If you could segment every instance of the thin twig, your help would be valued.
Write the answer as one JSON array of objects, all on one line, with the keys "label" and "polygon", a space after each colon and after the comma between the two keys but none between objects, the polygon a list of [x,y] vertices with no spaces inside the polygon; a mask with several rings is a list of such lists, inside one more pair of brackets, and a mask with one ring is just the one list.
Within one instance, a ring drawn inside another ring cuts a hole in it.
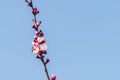
[{"label": "thin twig", "polygon": [[[41,54],[40,56],[42,57],[40,59],[43,65],[46,76],[47,80],[51,80],[50,79],[47,68],[46,63],[45,63],[43,55]],[[32,10],[36,9],[33,7],[33,3],[32,0],[29,2],[28,0],[24,0],[29,4],[31,1],[31,6],[29,6],[33,9]],[[34,18],[34,22],[36,25],[37,22],[36,15],[33,14]],[[38,31],[38,27],[37,29],[34,30]]]},{"label": "thin twig", "polygon": [[42,57],[41,60],[42,63],[44,68],[47,80],[51,80],[50,79],[48,72],[47,67],[44,61],[44,57]]}]

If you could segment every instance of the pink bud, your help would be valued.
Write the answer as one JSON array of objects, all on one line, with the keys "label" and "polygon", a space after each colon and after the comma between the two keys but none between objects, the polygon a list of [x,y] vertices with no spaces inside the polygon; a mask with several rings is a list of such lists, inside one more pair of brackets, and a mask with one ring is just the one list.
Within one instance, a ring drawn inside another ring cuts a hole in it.
[{"label": "pink bud", "polygon": [[32,41],[36,43],[38,41],[35,39]]},{"label": "pink bud", "polygon": [[46,64],[51,60],[47,59],[45,63]]},{"label": "pink bud", "polygon": [[47,53],[46,49],[44,52],[43,50],[43,54],[47,54]]},{"label": "pink bud", "polygon": [[36,29],[40,26],[41,22],[40,20],[39,22],[35,23],[32,27],[32,28]]},{"label": "pink bud", "polygon": [[32,2],[28,2],[28,6],[32,7]]},{"label": "pink bud", "polygon": [[34,39],[37,40],[38,36],[37,37],[35,34]]},{"label": "pink bud", "polygon": [[43,40],[39,43],[42,44],[43,44],[47,41],[45,40]]},{"label": "pink bud", "polygon": [[37,54],[36,57],[38,59],[40,59],[40,55]]},{"label": "pink bud", "polygon": [[37,28],[39,25],[40,27],[41,21],[37,22],[36,24]]},{"label": "pink bud", "polygon": [[33,46],[35,46],[36,40],[33,40],[32,43]]},{"label": "pink bud", "polygon": [[56,80],[56,75],[54,74],[52,74],[51,80]]},{"label": "pink bud", "polygon": [[36,15],[40,12],[36,9],[38,8],[34,8],[32,12],[35,16]]},{"label": "pink bud", "polygon": [[39,31],[39,35],[40,37],[44,36],[44,32],[43,34],[42,30]]},{"label": "pink bud", "polygon": [[32,27],[32,28],[36,28],[34,24]]},{"label": "pink bud", "polygon": [[38,55],[42,54],[42,52],[40,49],[37,54],[40,54]]},{"label": "pink bud", "polygon": [[35,31],[35,35],[37,35],[38,37],[39,33],[38,31],[37,31]]},{"label": "pink bud", "polygon": [[42,51],[41,49],[42,54],[47,54],[47,51],[46,50]]}]

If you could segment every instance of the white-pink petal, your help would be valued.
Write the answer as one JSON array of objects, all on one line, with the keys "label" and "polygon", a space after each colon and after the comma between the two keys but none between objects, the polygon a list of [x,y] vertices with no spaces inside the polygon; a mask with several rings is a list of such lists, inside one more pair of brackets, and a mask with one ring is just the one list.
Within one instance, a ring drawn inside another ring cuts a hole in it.
[{"label": "white-pink petal", "polygon": [[33,52],[33,53],[37,54],[39,50],[39,48],[34,46],[32,50]]},{"label": "white-pink petal", "polygon": [[35,43],[33,40],[32,43],[33,47]]},{"label": "white-pink petal", "polygon": [[46,39],[42,37],[38,37],[37,40],[39,42],[46,41]]},{"label": "white-pink petal", "polygon": [[47,45],[45,44],[41,44],[40,46],[40,50],[45,51],[47,49]]}]

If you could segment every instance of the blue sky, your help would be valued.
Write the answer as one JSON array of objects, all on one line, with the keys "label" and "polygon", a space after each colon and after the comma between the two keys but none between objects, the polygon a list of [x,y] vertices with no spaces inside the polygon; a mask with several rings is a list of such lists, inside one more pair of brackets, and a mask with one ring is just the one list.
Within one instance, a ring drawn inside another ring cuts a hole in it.
[{"label": "blue sky", "polygon": [[[57,80],[120,80],[120,0],[33,0],[36,7],[40,10],[40,14],[37,17],[37,19],[42,21],[42,25],[40,27],[44,32],[47,39],[48,53],[45,58],[50,58],[50,63],[46,66],[48,66],[49,74],[55,73],[57,76]],[[31,28],[33,15],[31,14],[31,10],[26,4],[23,0],[12,0],[8,1],[2,0],[0,3],[0,26],[1,24],[0,31],[0,46],[1,44],[0,51],[0,80],[46,80],[41,62],[39,60],[35,59],[34,54],[31,53],[31,42],[33,38],[34,34],[34,30]]]}]

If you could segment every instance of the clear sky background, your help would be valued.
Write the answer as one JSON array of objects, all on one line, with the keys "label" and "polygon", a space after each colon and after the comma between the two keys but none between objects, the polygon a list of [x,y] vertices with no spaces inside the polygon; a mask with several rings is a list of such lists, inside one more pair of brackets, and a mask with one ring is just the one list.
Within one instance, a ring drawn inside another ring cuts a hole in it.
[{"label": "clear sky background", "polygon": [[[55,73],[57,76],[57,80],[120,80],[120,0],[33,0],[35,6],[37,6],[41,13],[37,17],[37,19],[42,21],[42,25],[40,27],[44,32],[47,39],[48,53],[46,57],[51,59],[50,63],[46,66],[48,66],[49,74]],[[0,80],[46,80],[41,62],[35,58],[33,53],[31,51],[31,42],[33,39],[34,34],[34,30],[31,28],[33,15],[31,14],[31,10],[23,0],[1,0],[0,5]]]}]

